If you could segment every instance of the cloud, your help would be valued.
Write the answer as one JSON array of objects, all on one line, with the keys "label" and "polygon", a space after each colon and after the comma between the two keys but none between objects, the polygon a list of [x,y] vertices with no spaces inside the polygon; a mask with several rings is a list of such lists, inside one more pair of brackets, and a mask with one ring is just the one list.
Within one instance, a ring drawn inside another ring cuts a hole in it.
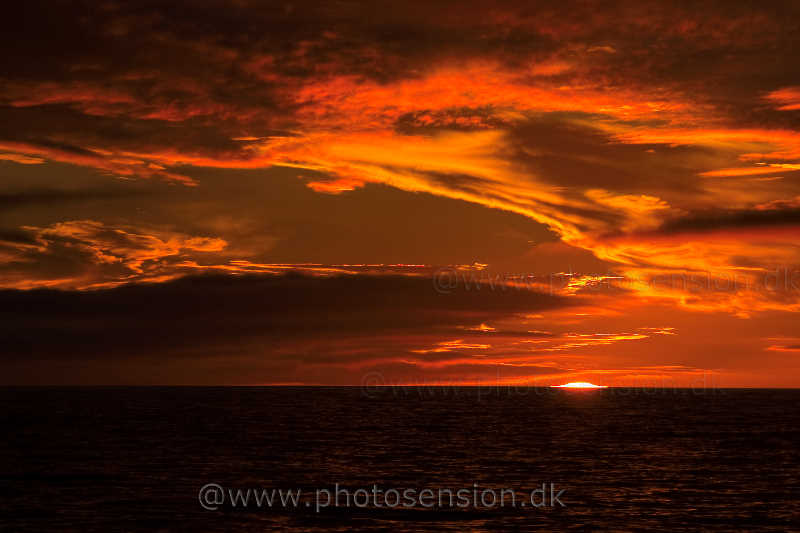
[{"label": "cloud", "polygon": [[[739,214],[797,199],[800,190],[790,174],[800,163],[800,120],[793,113],[798,85],[793,68],[799,37],[785,25],[797,17],[797,5],[782,5],[769,12],[741,3],[710,2],[701,9],[621,1],[602,7],[580,2],[530,6],[504,2],[492,6],[407,3],[400,7],[379,2],[368,7],[345,3],[334,9],[312,2],[268,6],[214,1],[190,6],[46,6],[51,18],[35,17],[42,5],[10,7],[1,40],[9,49],[20,46],[27,52],[9,57],[0,95],[0,147],[5,159],[21,162],[58,162],[90,168],[125,180],[148,179],[198,186],[197,169],[260,169],[278,166],[297,170],[312,191],[342,196],[374,183],[430,194],[519,214],[546,226],[568,246],[585,250],[629,276],[652,276],[683,267],[715,273],[740,266],[744,254],[757,262],[796,261],[796,249],[784,233],[763,231],[763,226],[793,221],[790,210],[746,215],[749,220],[703,221],[704,214],[722,205]],[[87,244],[69,247],[75,261],[86,261],[82,284],[114,282],[108,265],[117,265],[117,282],[138,280],[149,265],[175,262],[183,265],[234,270],[244,245],[211,250],[173,244],[163,235],[139,240],[118,254]],[[755,224],[770,241],[735,248],[723,231],[695,231],[690,243],[667,238],[683,225],[748,228],[738,236],[751,236]],[[36,260],[11,246],[26,264],[56,260],[49,251]],[[84,38],[78,39],[58,21],[72,21]],[[785,174],[788,179],[755,181],[751,176]],[[174,266],[154,268],[160,276],[177,275]],[[77,283],[74,272],[58,283]],[[218,253],[212,262],[194,257]],[[73,238],[43,233],[41,239]],[[683,304],[687,295],[669,294]],[[40,225],[27,231],[51,231]],[[178,240],[190,243],[189,231]]]},{"label": "cloud", "polygon": [[216,238],[191,236],[175,232],[161,231],[144,232],[138,228],[108,226],[100,222],[89,220],[60,222],[46,227],[24,226],[21,230],[21,237],[0,240],[0,269],[3,273],[3,286],[17,288],[54,287],[69,288],[87,288],[139,281],[162,281],[178,275],[182,272],[175,265],[194,256],[223,251],[226,241]]},{"label": "cloud", "polygon": [[770,226],[800,226],[800,209],[794,208],[784,208],[768,209],[763,208],[750,210],[727,210],[719,209],[706,212],[698,212],[688,217],[675,218],[664,223],[658,230],[662,233],[685,233],[728,230],[739,228],[743,229]]},{"label": "cloud", "polygon": [[735,177],[770,174],[790,172],[794,170],[800,170],[800,168],[794,168],[790,165],[776,164],[772,164],[768,166],[747,167],[729,168],[702,172],[700,175],[706,177]]},{"label": "cloud", "polygon": [[[578,301],[525,290],[493,291],[461,288],[445,295],[435,291],[430,277],[361,275],[322,277],[289,274],[276,276],[254,275],[232,277],[227,275],[191,277],[154,284],[138,284],[92,291],[14,290],[0,291],[1,308],[16,310],[2,321],[4,362],[85,362],[90,368],[103,369],[108,362],[172,365],[179,361],[182,371],[194,376],[191,366],[204,367],[222,357],[237,369],[236,383],[285,381],[301,365],[300,374],[307,380],[317,365],[349,369],[349,382],[357,381],[353,368],[380,362],[399,361],[411,355],[411,348],[444,337],[467,334],[462,325],[512,318],[523,313],[559,309],[575,305]],[[109,374],[84,375],[88,382],[117,381]],[[179,372],[163,378],[170,382],[187,382]],[[69,379],[83,379],[73,372]]]},{"label": "cloud", "polygon": [[770,92],[766,97],[768,100],[777,105],[779,110],[789,111],[794,110],[800,110],[800,87],[786,87]]},{"label": "cloud", "polygon": [[795,345],[771,345],[765,349],[772,351],[785,352],[800,352],[800,343]]},{"label": "cloud", "polygon": [[20,164],[41,164],[45,162],[44,160],[40,158],[27,156],[22,154],[4,154],[0,153],[0,160],[11,161]]}]

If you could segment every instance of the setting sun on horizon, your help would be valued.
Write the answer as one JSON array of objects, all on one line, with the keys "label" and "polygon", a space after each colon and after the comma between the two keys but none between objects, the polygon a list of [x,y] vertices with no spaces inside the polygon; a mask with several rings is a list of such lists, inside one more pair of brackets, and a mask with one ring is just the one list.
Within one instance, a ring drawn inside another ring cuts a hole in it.
[{"label": "setting sun on horizon", "polygon": [[552,385],[551,388],[563,388],[586,389],[598,389],[607,388],[607,386],[602,385],[598,385],[588,382],[571,382],[566,384],[558,385]]}]

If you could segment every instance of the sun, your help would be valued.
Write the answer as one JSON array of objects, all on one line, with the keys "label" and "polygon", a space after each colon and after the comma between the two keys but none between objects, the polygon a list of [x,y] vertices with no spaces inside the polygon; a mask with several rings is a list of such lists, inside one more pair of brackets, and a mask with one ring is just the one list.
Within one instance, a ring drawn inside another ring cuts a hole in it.
[{"label": "sun", "polygon": [[587,382],[570,382],[570,383],[559,385],[552,385],[551,388],[564,388],[587,389],[592,389],[607,388],[607,386],[601,385],[597,385]]}]

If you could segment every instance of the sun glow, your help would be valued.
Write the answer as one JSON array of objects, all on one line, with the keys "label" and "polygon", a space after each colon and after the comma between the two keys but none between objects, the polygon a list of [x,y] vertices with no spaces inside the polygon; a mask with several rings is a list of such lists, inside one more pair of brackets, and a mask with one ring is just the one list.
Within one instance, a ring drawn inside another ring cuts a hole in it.
[{"label": "sun glow", "polygon": [[554,385],[550,387],[555,388],[570,388],[585,389],[589,389],[608,388],[602,385],[597,385],[587,382],[570,382],[570,383],[559,385]]}]

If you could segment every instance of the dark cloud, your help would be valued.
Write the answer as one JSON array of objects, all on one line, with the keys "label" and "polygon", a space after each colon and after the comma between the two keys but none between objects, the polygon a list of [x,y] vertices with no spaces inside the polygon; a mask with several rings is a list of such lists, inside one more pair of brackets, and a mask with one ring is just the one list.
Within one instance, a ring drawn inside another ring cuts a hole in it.
[{"label": "dark cloud", "polygon": [[[703,188],[696,178],[698,171],[717,168],[722,160],[719,154],[703,147],[668,147],[652,145],[633,145],[616,142],[612,134],[594,126],[593,122],[604,118],[588,113],[555,113],[536,114],[508,129],[509,152],[508,157],[545,181],[554,185],[573,188],[577,192],[595,188],[632,193],[654,194],[666,198],[679,194],[701,194]],[[602,217],[602,213],[596,213],[588,218]]]},{"label": "dark cloud", "polygon": [[720,210],[696,213],[688,216],[668,221],[658,230],[662,233],[703,232],[755,228],[775,226],[800,226],[800,209],[795,208],[787,209],[749,210]]},{"label": "dark cloud", "polygon": [[[136,358],[175,364],[175,358],[188,358],[180,365],[188,367],[204,359],[227,356],[235,366],[237,357],[247,356],[248,364],[242,364],[238,381],[247,380],[249,364],[278,364],[291,367],[310,357],[309,363],[330,361],[367,363],[387,352],[402,356],[402,346],[417,336],[426,340],[475,335],[464,327],[522,314],[573,306],[577,301],[520,289],[458,286],[445,295],[436,290],[430,278],[399,276],[351,276],[320,278],[291,274],[283,276],[216,276],[190,277],[159,284],[130,285],[114,289],[80,292],[43,290],[21,291],[0,291],[0,336],[3,340],[3,364],[11,367],[37,361],[51,361],[57,365],[74,364],[76,380],[79,368]],[[96,375],[94,381],[117,382],[112,376]],[[14,372],[5,373],[4,382],[14,382]],[[307,343],[302,351],[291,347],[298,342]],[[382,340],[394,336],[406,339],[402,342]],[[256,378],[264,382],[273,380],[269,374]],[[182,382],[180,375],[172,375],[168,380]],[[348,355],[336,358],[337,349]],[[543,335],[533,331],[532,339]]]},{"label": "dark cloud", "polygon": [[[123,116],[105,116],[86,114],[63,103],[23,107],[0,106],[0,138],[84,156],[94,156],[97,152],[84,147],[112,146],[117,149],[127,151],[154,150],[158,147],[168,146],[176,150],[199,153],[232,155],[242,151],[244,144],[231,139],[233,132],[226,132],[223,124],[212,126],[197,121],[173,122],[156,119],[147,119]],[[264,135],[278,135],[286,132],[263,130]]]}]

